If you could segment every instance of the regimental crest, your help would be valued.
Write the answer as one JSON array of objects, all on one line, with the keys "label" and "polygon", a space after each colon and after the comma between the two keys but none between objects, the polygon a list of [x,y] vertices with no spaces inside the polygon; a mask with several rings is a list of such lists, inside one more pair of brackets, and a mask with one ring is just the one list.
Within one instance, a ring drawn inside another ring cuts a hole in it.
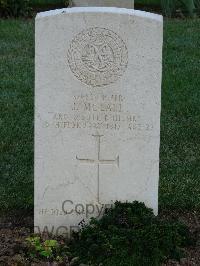
[{"label": "regimental crest", "polygon": [[68,60],[69,66],[71,70],[77,79],[86,84],[93,87],[99,87],[108,85],[117,81],[124,73],[127,67],[128,63],[128,51],[125,42],[117,34],[110,30],[103,28],[95,27],[84,30],[77,35],[75,37],[72,41],[70,47],[68,51]]}]

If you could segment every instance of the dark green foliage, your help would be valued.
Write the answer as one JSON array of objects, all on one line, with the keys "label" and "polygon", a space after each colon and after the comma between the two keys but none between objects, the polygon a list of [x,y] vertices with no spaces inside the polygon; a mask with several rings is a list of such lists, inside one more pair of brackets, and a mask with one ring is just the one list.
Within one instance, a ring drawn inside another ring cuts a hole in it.
[{"label": "dark green foliage", "polygon": [[199,10],[200,0],[135,0],[135,4],[147,6],[161,6],[163,15],[167,16],[168,17],[176,16],[178,10],[178,13],[182,12],[182,16],[188,16],[193,17],[194,15],[199,13]]},{"label": "dark green foliage", "polygon": [[72,244],[72,248],[74,255],[79,257],[81,262],[86,263],[90,263],[93,265],[98,265],[102,262],[104,266],[119,265],[130,265],[135,266],[141,265],[154,266],[159,265],[164,260],[168,258],[179,259],[182,252],[181,248],[188,244],[189,244],[189,230],[182,224],[166,222],[161,220],[157,217],[155,217],[151,209],[146,208],[144,204],[136,202],[132,203],[124,203],[116,202],[114,208],[108,210],[107,212],[100,220],[92,219],[90,225],[86,226],[75,238],[75,240]]},{"label": "dark green foliage", "polygon": [[159,6],[160,4],[160,0],[135,0],[134,3],[135,4],[139,4],[149,6]]},{"label": "dark green foliage", "polygon": [[41,11],[43,9],[47,10],[62,7],[67,7],[70,3],[71,0],[0,0],[0,16],[3,17],[25,17],[31,15],[35,12],[31,12],[33,9],[37,11]]},{"label": "dark green foliage", "polygon": [[49,7],[53,6],[51,7],[56,6],[68,6],[71,0],[30,0],[30,3],[32,7],[43,7],[47,6]]},{"label": "dark green foliage", "polygon": [[[6,17],[8,17],[13,16],[11,17],[25,16],[29,15],[30,11],[30,7],[37,8],[43,8],[47,9],[51,8],[68,6],[71,2],[71,0],[0,0],[0,15]],[[153,6],[157,6],[162,7],[163,13],[166,16],[170,17],[174,15],[175,15],[177,9],[181,11],[184,15],[188,15],[192,17],[193,17],[195,13],[198,14],[199,10],[200,0],[140,0],[135,0],[135,4],[143,5],[144,7]]]},{"label": "dark green foliage", "polygon": [[163,12],[164,15],[168,17],[171,17],[173,13],[175,10],[176,5],[176,1],[174,0],[161,0],[161,5]]},{"label": "dark green foliage", "polygon": [[200,0],[194,0],[195,8],[196,8],[196,12],[199,16],[200,14]]},{"label": "dark green foliage", "polygon": [[181,0],[182,5],[183,3],[183,8],[185,7],[187,14],[191,17],[193,17],[195,12],[195,7],[194,0]]},{"label": "dark green foliage", "polygon": [[188,16],[193,17],[195,13],[195,5],[194,1],[196,0],[161,0],[161,4],[163,12],[164,15],[170,17],[174,14],[177,9],[181,10],[184,15],[190,15]]},{"label": "dark green foliage", "polygon": [[30,9],[30,0],[0,0],[0,15],[6,17],[14,17],[25,16],[29,15]]}]

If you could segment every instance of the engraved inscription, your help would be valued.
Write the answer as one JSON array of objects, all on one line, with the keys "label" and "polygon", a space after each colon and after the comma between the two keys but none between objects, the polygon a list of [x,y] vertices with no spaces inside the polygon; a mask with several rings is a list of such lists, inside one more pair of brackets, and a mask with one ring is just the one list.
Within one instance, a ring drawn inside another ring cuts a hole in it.
[{"label": "engraved inscription", "polygon": [[125,130],[137,132],[149,132],[153,130],[153,125],[152,121],[145,121],[138,115],[127,110],[127,100],[125,96],[118,94],[98,94],[89,93],[85,94],[78,94],[72,96],[69,102],[69,111],[65,110],[67,112],[49,112],[50,118],[44,122],[43,126],[47,128],[55,128],[59,130],[63,130],[72,129],[76,130],[79,129],[91,129],[107,131],[114,131]]},{"label": "engraved inscription", "polygon": [[98,87],[108,85],[115,82],[122,76],[126,69],[128,64],[128,51],[126,46],[123,40],[117,34],[110,30],[103,28],[95,27],[84,30],[80,33],[73,39],[68,52],[68,61],[71,71],[73,72],[77,79],[86,84],[93,87]]},{"label": "engraved inscription", "polygon": [[78,156],[76,156],[76,159],[82,163],[89,164],[93,164],[97,165],[97,200],[100,204],[100,165],[117,165],[119,168],[119,156],[115,157],[117,158],[113,160],[103,159],[101,159],[100,152],[101,141],[101,137],[103,137],[103,135],[92,135],[97,141],[97,155],[95,159],[86,159],[78,158]]}]

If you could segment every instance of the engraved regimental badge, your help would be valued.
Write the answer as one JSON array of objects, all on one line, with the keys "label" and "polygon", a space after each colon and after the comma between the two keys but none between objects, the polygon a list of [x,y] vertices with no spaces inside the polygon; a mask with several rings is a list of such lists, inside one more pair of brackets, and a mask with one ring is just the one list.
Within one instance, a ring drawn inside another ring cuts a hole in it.
[{"label": "engraved regimental badge", "polygon": [[117,34],[110,30],[103,28],[94,27],[84,30],[77,35],[73,40],[68,51],[68,60],[69,66],[71,70],[77,79],[86,84],[90,86],[95,87],[105,86],[115,82],[122,76],[125,71],[127,67],[128,61],[128,51],[126,46],[123,40]]}]

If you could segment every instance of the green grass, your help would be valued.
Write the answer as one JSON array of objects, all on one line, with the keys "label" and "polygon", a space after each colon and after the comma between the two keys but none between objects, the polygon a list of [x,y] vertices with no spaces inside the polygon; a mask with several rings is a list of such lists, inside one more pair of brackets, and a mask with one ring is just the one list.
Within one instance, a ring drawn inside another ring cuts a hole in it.
[{"label": "green grass", "polygon": [[183,21],[173,20],[165,23],[164,52],[164,63],[162,97],[161,137],[161,161],[160,172],[161,176],[160,187],[160,204],[162,207],[185,208],[191,208],[200,207],[200,114],[200,91],[199,86],[200,80],[199,76],[200,70],[200,20],[187,20]]},{"label": "green grass", "polygon": [[[199,76],[200,70],[200,20],[170,20],[165,22],[164,39],[164,60],[162,98],[161,141],[160,186],[159,202],[161,208],[187,209],[200,207],[200,91],[199,86],[200,80]],[[0,111],[1,115],[0,124],[0,210],[29,209],[33,208],[33,135],[34,119],[33,115],[34,89],[34,26],[33,21],[15,20],[0,20]]]},{"label": "green grass", "polygon": [[0,96],[0,172],[0,210],[9,209],[15,209],[28,208],[32,207],[33,197],[33,129],[34,125],[33,116],[34,75],[34,41],[33,22],[20,20],[0,20]]}]

